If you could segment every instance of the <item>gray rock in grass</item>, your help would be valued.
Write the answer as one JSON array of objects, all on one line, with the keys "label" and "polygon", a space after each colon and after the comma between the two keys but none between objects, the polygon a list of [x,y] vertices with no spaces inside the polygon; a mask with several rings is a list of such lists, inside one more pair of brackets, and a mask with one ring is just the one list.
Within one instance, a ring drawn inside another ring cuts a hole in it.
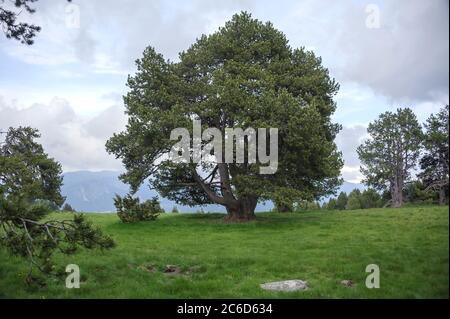
[{"label": "gray rock in grass", "polygon": [[263,289],[273,291],[287,291],[285,292],[301,291],[306,290],[308,287],[307,282],[302,280],[286,280],[284,281],[270,282],[262,284],[259,286]]}]

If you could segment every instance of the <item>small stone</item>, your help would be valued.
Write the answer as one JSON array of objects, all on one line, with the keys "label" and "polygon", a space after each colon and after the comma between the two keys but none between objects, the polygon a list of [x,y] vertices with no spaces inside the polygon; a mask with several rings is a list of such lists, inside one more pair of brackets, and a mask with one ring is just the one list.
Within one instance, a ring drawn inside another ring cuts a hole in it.
[{"label": "small stone", "polygon": [[171,274],[177,274],[181,272],[181,268],[175,265],[166,265],[165,270],[164,268],[164,273]]},{"label": "small stone", "polygon": [[343,286],[348,287],[352,287],[354,286],[354,282],[351,280],[343,280],[340,282]]},{"label": "small stone", "polygon": [[265,283],[260,285],[261,288],[266,290],[277,291],[285,291],[287,292],[300,291],[308,289],[307,281],[299,280],[284,280],[286,281],[271,282]]}]

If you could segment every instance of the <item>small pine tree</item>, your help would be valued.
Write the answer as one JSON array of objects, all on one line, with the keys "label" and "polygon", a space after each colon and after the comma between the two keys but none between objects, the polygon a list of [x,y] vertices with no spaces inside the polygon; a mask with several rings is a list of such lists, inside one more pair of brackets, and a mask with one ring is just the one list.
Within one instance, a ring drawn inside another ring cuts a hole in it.
[{"label": "small pine tree", "polygon": [[325,205],[325,209],[330,210],[336,210],[337,208],[337,202],[335,198],[331,198],[327,204]]},{"label": "small pine tree", "polygon": [[114,204],[117,210],[117,214],[121,221],[125,223],[130,223],[140,221],[155,220],[159,214],[164,213],[164,210],[160,206],[158,199],[155,196],[153,199],[145,201],[141,203],[140,202],[139,198],[134,198],[129,194],[122,198],[118,194],[114,199]]},{"label": "small pine tree", "polygon": [[[39,275],[57,275],[61,269],[52,259],[53,253],[74,254],[80,246],[90,249],[97,248],[110,248],[114,247],[114,241],[95,227],[81,214],[74,214],[73,219],[57,220],[50,221],[47,217],[50,213],[58,209],[65,200],[59,191],[63,181],[61,165],[46,154],[42,146],[36,141],[40,136],[38,130],[28,127],[11,128],[7,131],[4,141],[0,146],[0,227],[2,233],[0,237],[0,246],[4,247],[13,255],[29,258],[30,266],[26,280],[28,284],[45,284],[44,279]],[[36,269],[40,270],[38,274],[34,274]]]},{"label": "small pine tree", "polygon": [[381,196],[376,190],[372,188],[368,188],[362,192],[360,199],[361,204],[361,208],[365,209],[369,208],[373,208],[380,207],[382,201],[381,200]]},{"label": "small pine tree", "polygon": [[62,211],[69,212],[76,212],[76,210],[72,208],[72,207],[69,203],[65,203],[62,209]]},{"label": "small pine tree", "polygon": [[176,206],[173,206],[172,213],[179,213],[179,212]]},{"label": "small pine tree", "polygon": [[340,193],[337,199],[336,204],[336,209],[340,210],[344,210],[345,209],[347,204],[348,198],[347,194],[344,192],[340,192]]},{"label": "small pine tree", "polygon": [[361,193],[358,189],[354,189],[349,195],[348,198],[347,203],[345,207],[346,210],[350,210],[361,209]]}]

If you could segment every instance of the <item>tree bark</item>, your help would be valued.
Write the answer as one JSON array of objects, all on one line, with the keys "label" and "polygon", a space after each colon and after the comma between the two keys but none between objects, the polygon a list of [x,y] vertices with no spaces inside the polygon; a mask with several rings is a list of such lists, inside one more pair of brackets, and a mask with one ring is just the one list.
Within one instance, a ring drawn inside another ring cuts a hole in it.
[{"label": "tree bark", "polygon": [[445,188],[441,186],[439,189],[439,205],[445,205],[446,201],[445,198],[446,200],[445,192]]},{"label": "tree bark", "polygon": [[224,220],[235,222],[243,222],[253,220],[257,217],[254,212],[257,204],[257,200],[253,198],[244,198],[237,200],[237,205],[232,205],[226,206],[227,212],[228,213]]},{"label": "tree bark", "polygon": [[234,196],[229,174],[229,169],[227,165],[223,163],[218,163],[217,167],[219,173],[221,189],[221,196],[215,193],[205,181],[194,171],[194,177],[196,181],[202,188],[212,202],[225,206],[227,211],[227,215],[224,220],[243,222],[255,219],[256,217],[254,212],[257,204],[257,198],[249,196],[240,198]]},{"label": "tree bark", "polygon": [[392,207],[398,208],[402,206],[403,200],[403,184],[400,177],[397,176],[391,187]]}]

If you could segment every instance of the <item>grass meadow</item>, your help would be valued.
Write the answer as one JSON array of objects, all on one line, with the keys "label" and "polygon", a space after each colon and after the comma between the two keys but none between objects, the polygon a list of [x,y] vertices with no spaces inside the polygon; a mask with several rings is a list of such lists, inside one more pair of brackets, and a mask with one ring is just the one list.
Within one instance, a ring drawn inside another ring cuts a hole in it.
[{"label": "grass meadow", "polygon": [[[7,298],[449,298],[449,207],[424,206],[395,209],[374,209],[347,211],[319,211],[300,213],[259,213],[256,221],[245,223],[225,223],[221,214],[164,214],[155,221],[123,225],[115,214],[87,214],[91,221],[115,239],[117,246],[109,251],[88,250],[82,249],[72,256],[55,255],[59,268],[69,264],[78,264],[81,274],[81,288],[67,290],[64,278],[49,278],[45,287],[40,288],[25,286],[24,279],[29,267],[27,261],[18,257],[11,257],[6,250],[0,247],[0,298]],[[261,283],[288,279],[300,279],[308,281],[309,289],[301,292],[271,292],[260,289]],[[365,269],[368,264],[377,264],[380,269],[380,289],[368,289],[365,285],[366,275]],[[345,287],[339,283],[343,280],[353,280],[354,287]],[[165,273],[166,265],[175,265],[177,272]],[[69,214],[55,213],[51,218],[67,218]]]}]

